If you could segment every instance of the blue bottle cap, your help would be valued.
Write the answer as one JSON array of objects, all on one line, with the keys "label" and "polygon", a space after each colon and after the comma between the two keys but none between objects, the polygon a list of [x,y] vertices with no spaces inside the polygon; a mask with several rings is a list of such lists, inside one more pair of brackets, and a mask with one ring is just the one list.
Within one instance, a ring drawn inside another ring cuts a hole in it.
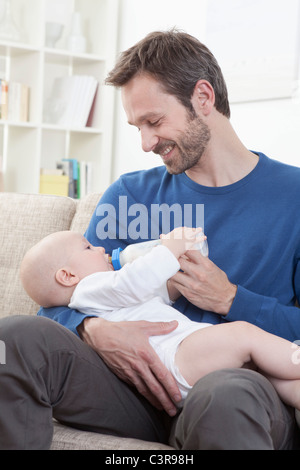
[{"label": "blue bottle cap", "polygon": [[120,253],[123,250],[120,248],[118,248],[112,251],[112,259],[111,261],[113,266],[115,270],[120,270],[122,268],[119,257]]}]

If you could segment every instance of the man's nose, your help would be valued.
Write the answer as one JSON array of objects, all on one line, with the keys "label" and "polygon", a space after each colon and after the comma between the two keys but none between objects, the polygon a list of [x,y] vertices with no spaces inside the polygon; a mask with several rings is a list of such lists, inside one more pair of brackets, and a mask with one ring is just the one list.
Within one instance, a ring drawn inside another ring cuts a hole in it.
[{"label": "man's nose", "polygon": [[159,138],[150,130],[145,129],[141,130],[141,140],[142,148],[144,152],[150,152],[154,150],[157,145],[159,141]]}]

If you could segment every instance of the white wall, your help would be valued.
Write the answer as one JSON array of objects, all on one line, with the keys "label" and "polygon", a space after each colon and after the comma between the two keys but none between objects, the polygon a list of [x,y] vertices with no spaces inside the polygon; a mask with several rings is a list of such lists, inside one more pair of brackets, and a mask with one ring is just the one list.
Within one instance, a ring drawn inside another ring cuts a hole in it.
[{"label": "white wall", "polygon": [[[120,0],[121,8],[120,16],[119,45],[119,50],[122,51],[130,47],[145,36],[150,32],[156,30],[165,30],[175,26],[188,32],[193,35],[204,34],[205,26],[205,8],[206,0],[185,0],[181,1],[177,0]],[[146,154],[142,151],[140,144],[140,136],[135,128],[127,124],[126,116],[123,110],[120,97],[118,92],[117,106],[114,165],[113,172],[113,177],[116,178],[123,173],[140,169],[150,168],[157,165],[161,165],[161,158],[150,153]]]},{"label": "white wall", "polygon": [[232,112],[232,117],[231,121],[240,138],[249,149],[254,150],[258,150],[277,160],[296,166],[300,166],[300,97],[294,99],[278,100],[254,103],[236,104],[231,106]]},{"label": "white wall", "polygon": [[[224,76],[232,79],[231,74],[240,81],[239,85],[243,88],[242,76],[245,63],[249,67],[243,77],[249,79],[249,69],[251,73],[250,87],[257,87],[257,91],[261,90],[263,81],[268,85],[268,74],[274,72],[269,81],[279,78],[276,67],[281,60],[282,66],[280,72],[285,79],[281,81],[278,96],[286,94],[287,98],[231,104],[232,114],[232,124],[242,140],[249,149],[262,151],[271,157],[300,167],[300,91],[295,85],[295,66],[299,67],[298,57],[300,49],[299,23],[300,0],[150,0],[121,0],[119,51],[125,50],[142,38],[149,32],[156,30],[164,30],[175,26],[197,37],[212,50],[223,69],[228,66],[228,58],[235,58]],[[118,93],[115,142],[115,155],[113,173],[114,178],[125,172],[161,165],[161,158],[152,154],[145,154],[140,148],[140,137],[137,130],[128,125]],[[223,7],[222,14],[217,18],[212,9],[219,5]],[[262,66],[270,63],[274,70],[265,70],[261,77]],[[291,97],[291,73],[293,73],[294,92]],[[256,16],[260,20],[254,23]]]}]

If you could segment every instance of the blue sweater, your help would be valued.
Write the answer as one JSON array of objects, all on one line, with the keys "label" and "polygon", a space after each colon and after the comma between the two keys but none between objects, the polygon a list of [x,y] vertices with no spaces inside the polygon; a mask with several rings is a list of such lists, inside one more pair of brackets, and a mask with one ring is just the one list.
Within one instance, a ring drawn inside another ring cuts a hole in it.
[{"label": "blue sweater", "polygon": [[[173,305],[194,321],[216,323],[239,320],[245,320],[281,337],[294,341],[300,338],[300,309],[294,306],[300,296],[300,168],[295,168],[270,159],[259,152],[259,161],[254,170],[240,181],[226,187],[204,187],[190,180],[185,174],[169,175],[164,166],[149,170],[133,172],[122,176],[105,192],[92,218],[85,237],[93,244],[104,246],[109,253],[116,247],[124,248],[128,243],[133,243],[156,237],[176,225],[199,224],[204,206],[204,229],[208,238],[210,259],[225,272],[231,282],[239,286],[229,314],[225,317],[195,307],[182,297]],[[40,309],[39,314],[54,319],[76,333],[76,328],[86,316],[65,307],[48,309]],[[171,212],[165,212],[163,217],[158,216],[167,208],[171,208]],[[137,231],[142,236],[135,240]],[[180,206],[185,209],[180,214]]]}]

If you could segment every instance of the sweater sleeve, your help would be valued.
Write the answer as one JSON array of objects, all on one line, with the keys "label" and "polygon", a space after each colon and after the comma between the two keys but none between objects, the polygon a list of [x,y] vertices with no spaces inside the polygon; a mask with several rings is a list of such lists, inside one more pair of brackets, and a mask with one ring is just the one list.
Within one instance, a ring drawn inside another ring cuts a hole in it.
[{"label": "sweater sleeve", "polygon": [[300,339],[300,309],[296,306],[289,306],[283,305],[275,298],[263,296],[252,292],[238,285],[236,297],[229,312],[225,318],[228,321],[232,321],[243,320],[251,323],[271,333],[284,338],[290,341],[295,341]]},{"label": "sweater sleeve", "polygon": [[57,322],[71,331],[78,336],[77,328],[82,322],[86,318],[96,316],[94,315],[90,315],[84,314],[74,309],[70,309],[69,307],[64,306],[60,307],[45,308],[41,307],[36,315],[40,316],[45,317]]}]

